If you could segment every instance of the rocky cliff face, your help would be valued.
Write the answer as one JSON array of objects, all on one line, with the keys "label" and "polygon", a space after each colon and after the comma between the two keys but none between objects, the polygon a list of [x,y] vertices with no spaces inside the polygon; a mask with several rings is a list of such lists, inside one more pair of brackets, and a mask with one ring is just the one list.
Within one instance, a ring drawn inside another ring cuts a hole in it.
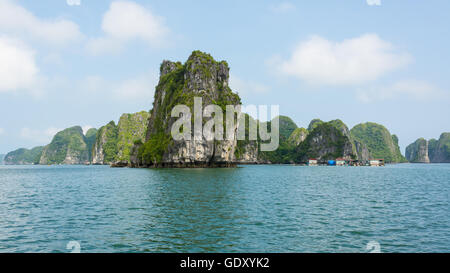
[{"label": "rocky cliff face", "polygon": [[450,133],[442,133],[438,141],[434,146],[434,148],[432,151],[432,156],[430,160],[434,163],[450,163]]},{"label": "rocky cliff face", "polygon": [[43,149],[42,155],[38,163],[42,165],[55,164],[89,164],[89,155],[88,146],[86,143],[86,139],[80,126],[76,126],[64,130],[56,134],[53,138],[52,142]]},{"label": "rocky cliff face", "polygon": [[112,121],[98,130],[94,128],[89,129],[84,136],[80,126],[72,127],[57,133],[53,138],[51,143],[44,147],[36,147],[31,150],[25,149],[20,149],[9,153],[5,158],[7,164],[23,165],[28,164],[40,164],[44,165],[57,164],[67,164],[71,165],[80,164],[99,164],[99,165],[116,163],[117,161],[128,164],[133,143],[137,141],[142,141],[145,137],[149,115],[148,112],[142,111],[142,112],[131,114],[122,114],[118,126]]},{"label": "rocky cliff face", "polygon": [[96,139],[97,133],[98,130],[94,128],[90,128],[86,133],[85,137],[85,141],[87,145],[87,148],[89,156],[89,161],[92,162],[92,154]]},{"label": "rocky cliff face", "polygon": [[354,138],[351,134],[350,130],[349,129],[345,124],[344,122],[339,119],[338,119],[328,122],[336,128],[341,131],[341,133],[349,139],[352,145],[352,155],[353,153],[355,159],[362,161],[366,161],[370,159],[370,153],[366,144],[362,143]]},{"label": "rocky cliff face", "polygon": [[432,161],[435,159],[437,148],[439,144],[439,141],[435,139],[430,139],[428,142],[428,154],[430,159],[430,163],[436,163]]},{"label": "rocky cliff face", "polygon": [[22,148],[11,152],[7,154],[4,158],[4,162],[2,162],[6,165],[27,165],[38,164],[44,147],[40,146],[32,149],[26,149]]},{"label": "rocky cliff face", "polygon": [[241,164],[260,164],[264,162],[264,160],[260,159],[258,142],[256,141],[250,141],[246,143],[242,146],[242,148],[243,152],[236,157],[235,162]]},{"label": "rocky cliff face", "polygon": [[[209,55],[195,50],[184,64],[164,61],[160,69],[160,80],[155,92],[153,107],[148,125],[145,143],[139,147],[137,156],[132,157],[140,158],[131,164],[135,166],[158,167],[220,167],[233,165],[236,145],[236,139],[230,140],[208,140],[208,135],[203,134],[200,140],[174,140],[171,136],[171,129],[177,118],[171,118],[171,111],[175,105],[186,105],[194,116],[194,97],[201,97],[203,107],[211,104],[220,105],[224,110],[226,105],[240,105],[240,99],[238,95],[232,92],[228,85],[229,75],[228,65],[225,61],[217,62]],[[231,130],[236,132],[238,125],[237,121]],[[211,136],[215,136],[215,132],[210,132]],[[204,118],[203,123],[207,122]]]},{"label": "rocky cliff face", "polygon": [[318,125],[324,122],[320,119],[313,119],[310,123],[307,129],[310,132]]},{"label": "rocky cliff face", "polygon": [[423,138],[420,138],[413,143],[408,146],[407,146],[405,154],[407,160],[413,163],[430,163],[430,161],[428,153],[428,141]]},{"label": "rocky cliff face", "polygon": [[237,140],[237,146],[235,150],[235,162],[241,164],[255,164],[262,163],[259,153],[259,144],[258,140],[250,140],[249,133],[249,128],[257,128],[258,122],[249,115],[247,114],[243,114],[244,122],[241,121],[239,124],[239,129],[244,130],[245,134],[245,140]]},{"label": "rocky cliff face", "polygon": [[296,128],[291,135],[288,140],[290,143],[291,144],[295,146],[298,146],[305,140],[309,133],[307,129],[303,128]]},{"label": "rocky cliff face", "polygon": [[5,158],[5,164],[23,165],[36,164],[48,165],[53,164],[89,164],[91,157],[90,153],[96,134],[96,129],[93,128],[89,130],[85,136],[80,126],[75,126],[59,132],[54,136],[51,143],[44,147],[36,147],[30,150],[26,149],[19,149],[8,154]]},{"label": "rocky cliff face", "polygon": [[137,113],[131,114],[123,114],[120,118],[117,128],[117,154],[115,158],[116,162],[128,163],[130,160],[130,156],[132,148],[135,142],[140,141],[140,142],[144,141],[146,135],[148,122],[150,115],[148,111],[142,111]]},{"label": "rocky cliff face", "polygon": [[[369,159],[369,154],[367,146],[354,139],[351,135],[350,131],[343,121],[338,119],[327,122],[325,122],[319,119],[313,119],[308,126],[309,130],[302,128],[296,129],[291,136],[290,139],[291,144],[297,146],[297,154],[298,152],[297,160],[304,162],[309,158],[316,158],[320,160],[333,159],[340,157],[348,159],[355,159],[363,161]],[[315,137],[308,138],[308,136],[313,133]],[[308,142],[304,143],[304,142],[308,139]]]},{"label": "rocky cliff face", "polygon": [[391,163],[406,162],[406,160],[401,153],[398,144],[398,139],[396,135],[391,135],[389,131],[383,126],[375,123],[369,123],[359,124],[352,128],[350,132],[351,138],[363,145],[365,145],[367,148],[371,158],[377,158],[384,159],[386,163]]},{"label": "rocky cliff face", "polygon": [[353,139],[347,126],[339,119],[327,122],[317,119],[313,120],[308,127],[311,131],[304,128],[298,128],[292,120],[288,117],[280,116],[280,146],[276,151],[270,152],[258,152],[258,141],[238,141],[238,154],[236,157],[239,163],[305,163],[310,158],[316,158],[320,160],[335,159],[339,157],[350,159],[357,159],[362,161],[369,160],[370,156],[367,145]]},{"label": "rocky cliff face", "polygon": [[343,128],[337,127],[336,126],[335,122],[321,122],[315,124],[311,132],[310,131],[305,140],[301,142],[296,151],[297,155],[297,162],[305,162],[310,158],[315,158],[319,160],[324,160],[335,159],[340,157],[348,159],[356,159],[356,155],[353,150],[353,145],[349,137],[343,134]]},{"label": "rocky cliff face", "polygon": [[103,126],[98,130],[92,152],[92,164],[98,165],[109,164],[114,162],[117,151],[117,127],[114,121],[110,121],[107,125]]},{"label": "rocky cliff face", "polygon": [[147,131],[147,126],[150,115],[146,110],[131,114],[124,114],[121,116],[117,125],[112,121],[99,129],[93,149],[92,164],[97,164],[101,165],[114,164],[122,166],[126,166],[129,164],[133,146],[135,142],[143,142]]},{"label": "rocky cliff face", "polygon": [[[330,121],[328,123],[333,126],[340,131],[341,131],[342,134],[350,139],[351,138],[350,133],[350,131],[347,126],[342,120],[338,119]],[[321,123],[317,123],[315,124],[319,124]]]},{"label": "rocky cliff face", "polygon": [[[263,151],[259,153],[259,159],[261,163],[281,163],[286,164],[295,163],[292,155],[294,146],[288,141],[290,137],[297,128],[296,123],[292,121],[292,119],[286,116],[279,116],[279,147],[274,151]],[[269,122],[260,123],[262,127],[267,127],[270,131],[272,126],[273,120]],[[264,143],[263,141],[259,143]]]},{"label": "rocky cliff face", "polygon": [[450,163],[450,133],[442,133],[439,140],[433,139],[426,141],[425,139],[421,138],[417,140],[406,148],[406,156],[409,161],[415,163]]},{"label": "rocky cliff face", "polygon": [[362,161],[366,161],[370,160],[371,157],[367,145],[355,140],[353,140],[353,142],[357,157],[358,160]]}]

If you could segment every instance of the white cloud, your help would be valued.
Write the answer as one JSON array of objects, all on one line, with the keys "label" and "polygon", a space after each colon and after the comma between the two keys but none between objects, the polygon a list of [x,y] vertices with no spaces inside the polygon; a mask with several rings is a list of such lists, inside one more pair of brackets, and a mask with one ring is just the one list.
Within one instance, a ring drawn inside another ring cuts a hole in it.
[{"label": "white cloud", "polygon": [[93,55],[110,54],[114,54],[119,52],[122,50],[124,42],[110,37],[101,37],[99,38],[93,38],[89,40],[86,46],[87,49],[89,53]]},{"label": "white cloud", "polygon": [[166,28],[162,23],[160,18],[152,13],[151,11],[133,2],[123,1],[116,1],[111,4],[110,8],[103,18],[102,29],[104,32],[112,37],[119,39],[128,39],[139,38],[147,41],[150,43],[159,43],[159,41],[166,33]]},{"label": "white cloud", "polygon": [[3,135],[5,131],[4,130],[3,128],[0,128],[0,135]]},{"label": "white cloud", "polygon": [[88,76],[83,79],[83,80],[79,89],[92,93],[96,93],[108,90],[109,91],[110,86],[108,85],[109,83],[104,79],[100,76]]},{"label": "white cloud", "polygon": [[269,87],[265,85],[253,81],[245,80],[244,80],[238,77],[231,73],[230,78],[230,87],[234,92],[238,92],[241,94],[261,94],[266,93],[269,91]]},{"label": "white cloud", "polygon": [[5,37],[0,37],[0,92],[12,92],[23,89],[29,89],[34,87],[38,81],[38,74],[39,70],[35,61],[35,52],[20,41]]},{"label": "white cloud", "polygon": [[392,44],[381,39],[375,34],[366,34],[359,37],[338,42],[333,42],[318,36],[314,36],[306,41],[299,43],[289,59],[284,61],[282,59],[277,65],[278,69],[281,73],[297,77],[311,84],[318,85],[350,85],[359,84],[375,80],[389,72],[393,71],[406,65],[412,60],[408,54],[396,51]]},{"label": "white cloud", "polygon": [[43,55],[42,61],[44,64],[51,65],[61,65],[63,64],[63,60],[60,54],[55,52],[52,52],[48,54],[44,56]]},{"label": "white cloud", "polygon": [[21,129],[20,133],[20,137],[24,139],[32,141],[36,143],[42,144],[42,145],[50,143],[52,139],[58,132],[62,131],[62,129],[54,128],[56,127],[51,127],[47,129],[41,130],[31,129],[26,127]]},{"label": "white cloud", "polygon": [[356,93],[357,98],[362,102],[366,103],[395,99],[407,99],[426,100],[430,99],[439,98],[443,96],[444,94],[441,90],[431,84],[422,81],[412,80],[403,80],[387,86],[375,86],[363,89],[364,88],[359,88]]},{"label": "white cloud", "polygon": [[95,55],[98,54],[116,52],[120,50],[127,41],[134,40],[141,40],[153,47],[158,47],[164,45],[167,39],[168,29],[164,24],[162,18],[154,14],[148,9],[134,2],[128,1],[114,1],[110,6],[108,11],[104,14],[102,22],[102,29],[104,33],[103,37],[94,38],[89,41],[87,47],[88,51]]},{"label": "white cloud", "polygon": [[370,6],[381,6],[381,0],[366,0],[367,4]]},{"label": "white cloud", "polygon": [[269,7],[272,12],[279,13],[286,13],[292,11],[296,9],[295,5],[290,2],[282,2],[280,3],[279,3],[272,5]]},{"label": "white cloud", "polygon": [[108,81],[100,76],[89,76],[84,79],[81,85],[80,89],[90,93],[92,95],[100,95],[107,91],[107,96],[117,101],[127,101],[131,102],[136,101],[149,100],[153,100],[154,91],[158,81],[158,72],[151,71],[138,76],[120,81]]},{"label": "white cloud", "polygon": [[121,100],[149,100],[153,99],[154,91],[155,87],[157,83],[156,80],[158,78],[153,75],[143,75],[138,77],[127,80],[117,84],[112,90],[114,98],[120,101]]},{"label": "white cloud", "polygon": [[81,4],[81,0],[66,0],[66,3],[70,6],[80,6]]},{"label": "white cloud", "polygon": [[23,35],[37,39],[39,41],[43,41],[55,45],[62,45],[76,41],[83,37],[79,29],[78,25],[71,21],[63,19],[57,19],[45,20],[37,17],[27,10],[19,5],[15,1],[5,0],[0,0],[0,31],[8,33],[12,33],[15,35]]}]

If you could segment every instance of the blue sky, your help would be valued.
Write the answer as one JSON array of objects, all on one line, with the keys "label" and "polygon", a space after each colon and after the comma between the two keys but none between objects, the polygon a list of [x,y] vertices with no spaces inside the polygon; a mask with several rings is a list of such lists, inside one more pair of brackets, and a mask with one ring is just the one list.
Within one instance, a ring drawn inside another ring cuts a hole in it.
[{"label": "blue sky", "polygon": [[151,109],[154,87],[157,83],[159,66],[163,59],[185,61],[192,51],[198,49],[212,54],[214,58],[227,60],[231,68],[231,87],[242,96],[244,104],[280,104],[280,113],[291,117],[299,126],[306,127],[311,119],[318,118],[325,120],[340,118],[350,127],[362,122],[370,121],[380,123],[399,136],[402,149],[419,137],[438,138],[441,132],[450,131],[450,81],[448,65],[450,61],[450,36],[449,1],[389,0],[303,1],[122,1],[53,0],[33,1],[0,0],[0,154],[22,147],[28,148],[47,144],[58,130],[76,125],[98,128],[111,120],[117,121],[122,113]]}]

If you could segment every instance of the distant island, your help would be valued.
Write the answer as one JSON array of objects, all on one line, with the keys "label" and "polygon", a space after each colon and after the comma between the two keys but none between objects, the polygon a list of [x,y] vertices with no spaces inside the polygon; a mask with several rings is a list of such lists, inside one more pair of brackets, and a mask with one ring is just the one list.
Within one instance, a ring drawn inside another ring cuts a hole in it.
[{"label": "distant island", "polygon": [[413,143],[406,147],[406,157],[410,162],[415,163],[450,163],[450,133],[442,133],[439,140],[434,139],[428,140],[421,138],[418,139]]},{"label": "distant island", "polygon": [[123,114],[120,119],[117,126],[113,120],[99,129],[90,128],[84,136],[81,126],[77,126],[71,127],[57,133],[53,138],[50,144],[42,147],[36,147],[30,150],[22,148],[6,154],[4,163],[8,165],[42,165],[65,164],[71,165],[90,164],[106,165],[118,162],[129,162],[130,158],[130,151],[134,142],[145,138],[146,126],[149,115],[148,112],[143,111],[132,114]]},{"label": "distant island", "polygon": [[[176,141],[171,138],[171,128],[176,119],[171,117],[170,112],[173,107],[180,104],[187,105],[192,111],[194,97],[201,97],[204,105],[214,104],[223,107],[242,103],[239,95],[229,88],[229,68],[226,61],[215,61],[211,55],[195,50],[185,63],[165,61],[161,64],[159,82],[156,87],[152,110],[129,114],[123,114],[117,124],[113,120],[99,129],[91,129],[85,134],[80,126],[72,127],[57,133],[49,145],[30,149],[21,149],[8,153],[4,159],[4,164],[14,165],[39,164],[43,165],[64,164],[91,164],[136,167],[230,167],[239,164],[305,164],[309,159],[326,160],[341,158],[348,160],[367,161],[374,158],[383,160],[387,163],[418,162],[450,162],[450,133],[443,133],[440,139],[427,141],[420,139],[406,148],[406,158],[401,154],[397,136],[392,134],[382,125],[370,122],[359,124],[350,129],[339,119],[326,122],[319,119],[312,120],[307,128],[300,127],[287,116],[279,116],[279,126],[280,138],[278,150],[262,153],[259,148],[263,142],[258,135],[257,140],[219,140],[209,141],[205,138],[194,141]],[[270,128],[273,121],[261,122],[245,114],[246,124],[235,125],[237,131],[241,125],[248,135],[248,125],[265,126]]]}]

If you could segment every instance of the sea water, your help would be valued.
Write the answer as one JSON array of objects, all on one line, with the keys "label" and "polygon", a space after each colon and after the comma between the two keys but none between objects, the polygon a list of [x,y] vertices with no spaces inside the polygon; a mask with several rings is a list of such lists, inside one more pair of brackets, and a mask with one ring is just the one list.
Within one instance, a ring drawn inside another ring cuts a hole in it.
[{"label": "sea water", "polygon": [[70,252],[75,244],[80,252],[366,252],[377,247],[382,252],[450,252],[450,164],[399,164],[382,167],[315,167],[280,165],[262,165],[225,169],[118,169],[105,166],[0,166],[0,252]]}]

